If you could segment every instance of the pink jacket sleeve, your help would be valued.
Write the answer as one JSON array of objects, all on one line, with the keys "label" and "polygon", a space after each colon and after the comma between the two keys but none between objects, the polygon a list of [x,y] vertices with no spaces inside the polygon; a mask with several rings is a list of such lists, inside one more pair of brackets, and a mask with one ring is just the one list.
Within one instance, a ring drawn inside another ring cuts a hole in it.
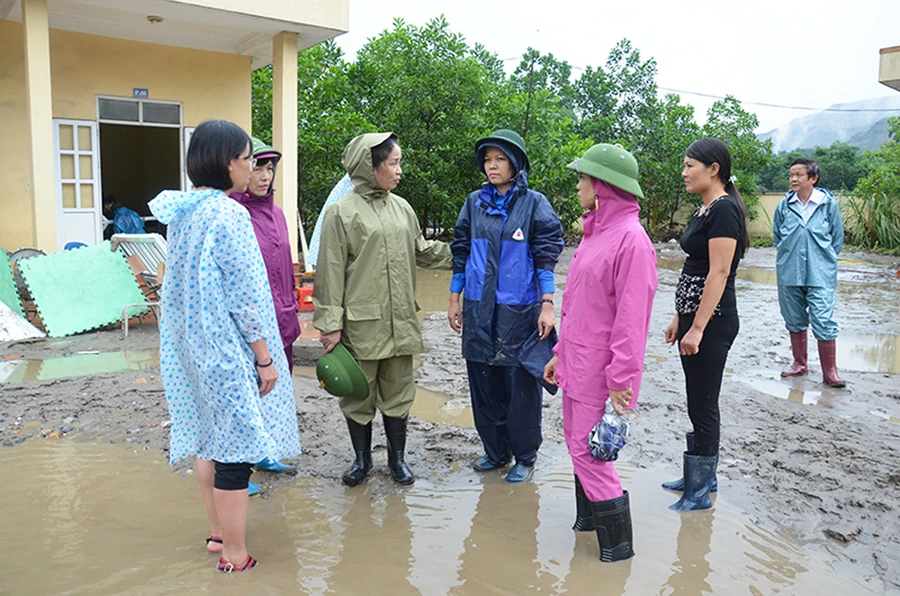
[{"label": "pink jacket sleeve", "polygon": [[637,393],[638,388],[633,386],[634,380],[642,371],[653,301],[658,283],[656,257],[648,239],[632,234],[626,237],[617,259],[615,273],[616,313],[610,337],[611,362],[606,369],[607,386],[609,390],[622,391],[632,388]]}]

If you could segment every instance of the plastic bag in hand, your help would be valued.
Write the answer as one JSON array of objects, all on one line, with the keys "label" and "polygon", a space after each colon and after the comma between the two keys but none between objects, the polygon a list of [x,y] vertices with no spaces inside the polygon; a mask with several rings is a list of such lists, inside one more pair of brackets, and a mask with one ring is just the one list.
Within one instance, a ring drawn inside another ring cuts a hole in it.
[{"label": "plastic bag in hand", "polygon": [[600,422],[595,425],[588,437],[588,445],[590,452],[594,458],[600,461],[616,461],[620,450],[626,444],[628,433],[628,424],[626,419],[616,414],[608,400],[605,413]]}]

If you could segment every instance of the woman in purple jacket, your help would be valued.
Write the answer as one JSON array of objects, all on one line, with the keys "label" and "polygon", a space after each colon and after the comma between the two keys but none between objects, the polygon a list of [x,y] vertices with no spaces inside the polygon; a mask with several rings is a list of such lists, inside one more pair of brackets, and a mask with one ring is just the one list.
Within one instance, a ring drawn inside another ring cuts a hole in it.
[{"label": "woman in purple jacket", "polygon": [[[293,343],[301,334],[297,313],[298,307],[292,255],[290,250],[289,229],[283,211],[274,202],[274,179],[281,152],[252,136],[251,141],[252,157],[256,158],[256,164],[252,169],[247,192],[233,193],[231,197],[240,203],[248,210],[266,267],[280,333],[289,368],[293,372]],[[266,459],[256,464],[257,469],[275,472],[289,472],[292,468],[274,460]],[[250,495],[260,492],[259,486],[251,482]]]},{"label": "woman in purple jacket", "polygon": [[597,532],[601,561],[611,562],[633,557],[631,520],[628,491],[624,491],[612,461],[598,461],[588,449],[588,437],[596,423],[602,419],[608,400],[619,415],[626,408],[635,408],[638,399],[653,300],[658,284],[655,251],[639,220],[640,207],[636,197],[644,197],[638,182],[638,166],[633,156],[619,145],[597,144],[568,167],[582,175],[577,186],[579,200],[584,210],[584,236],[572,259],[563,296],[558,344],[554,347],[555,355],[545,367],[544,379],[563,389],[563,419],[565,437],[575,473],[576,521],[573,530]]}]

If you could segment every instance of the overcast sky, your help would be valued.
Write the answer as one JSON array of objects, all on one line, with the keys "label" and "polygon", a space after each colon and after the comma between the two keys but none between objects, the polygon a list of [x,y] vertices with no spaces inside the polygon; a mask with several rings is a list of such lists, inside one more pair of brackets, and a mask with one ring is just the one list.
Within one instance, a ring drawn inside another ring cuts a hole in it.
[{"label": "overcast sky", "polygon": [[[656,0],[454,0],[448,3],[431,0],[350,0],[350,32],[336,39],[350,60],[367,39],[391,27],[394,17],[400,17],[418,26],[443,13],[453,30],[464,35],[471,46],[479,41],[502,59],[516,58],[507,62],[510,72],[529,45],[569,62],[573,67],[604,64],[609,50],[621,38],[629,38],[645,58],[654,57],[658,64],[657,84],[661,87],[717,95],[733,94],[742,101],[825,108],[833,104],[898,93],[878,83],[879,48],[900,45],[900,0],[770,0],[702,2],[679,2]],[[811,112],[772,108],[745,104],[745,108],[758,114],[761,133]],[[700,123],[713,99],[681,93],[682,101],[694,105]]]}]

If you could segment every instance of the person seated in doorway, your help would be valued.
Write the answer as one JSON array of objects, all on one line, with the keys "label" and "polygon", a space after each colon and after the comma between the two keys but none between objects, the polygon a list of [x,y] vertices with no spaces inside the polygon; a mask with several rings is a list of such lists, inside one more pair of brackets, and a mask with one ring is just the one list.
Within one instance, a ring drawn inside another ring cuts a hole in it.
[{"label": "person seated in doorway", "polygon": [[139,214],[133,210],[119,203],[114,195],[110,194],[105,196],[103,200],[103,215],[113,223],[104,230],[104,239],[108,239],[114,234],[141,234],[145,233],[144,223]]}]

